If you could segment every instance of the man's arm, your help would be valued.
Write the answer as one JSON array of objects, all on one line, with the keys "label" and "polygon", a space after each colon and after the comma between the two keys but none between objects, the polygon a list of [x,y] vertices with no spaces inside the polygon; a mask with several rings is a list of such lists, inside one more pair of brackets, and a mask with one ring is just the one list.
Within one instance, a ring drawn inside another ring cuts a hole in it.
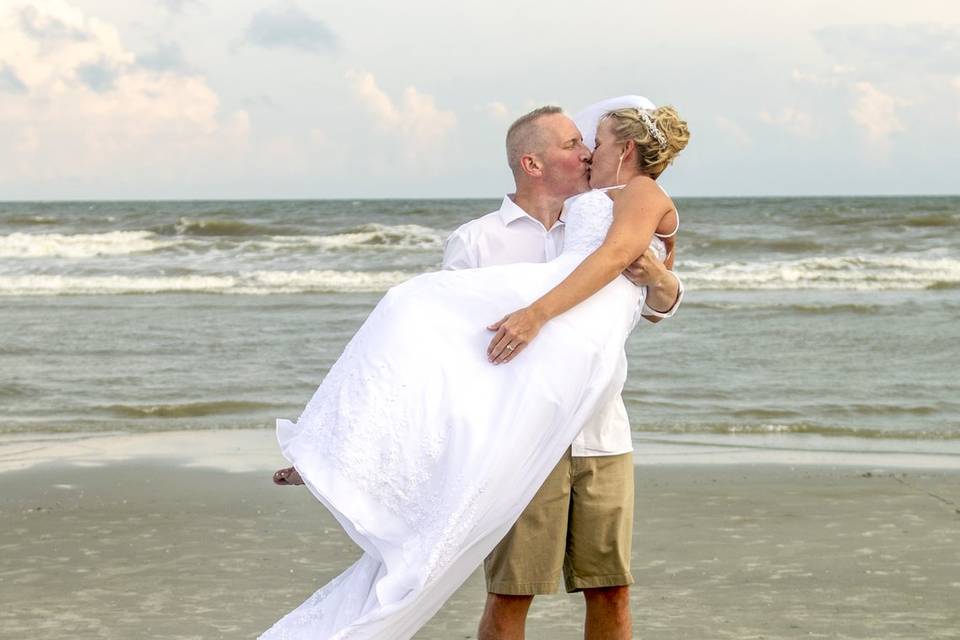
[{"label": "man's arm", "polygon": [[653,251],[649,249],[624,271],[624,275],[636,285],[648,287],[643,306],[639,311],[641,317],[652,323],[656,323],[665,318],[669,318],[674,315],[682,300],[684,292],[683,283],[676,274],[669,270],[665,263],[659,261]]},{"label": "man's arm", "polygon": [[477,256],[470,242],[465,238],[465,234],[462,227],[452,233],[447,239],[444,244],[444,251],[442,263],[442,269],[447,270],[453,270],[477,268],[479,267]]}]

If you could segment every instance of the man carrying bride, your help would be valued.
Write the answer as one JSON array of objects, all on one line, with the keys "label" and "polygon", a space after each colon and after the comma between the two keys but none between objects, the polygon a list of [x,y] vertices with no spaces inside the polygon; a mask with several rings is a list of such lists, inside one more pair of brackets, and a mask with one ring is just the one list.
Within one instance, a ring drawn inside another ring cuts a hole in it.
[{"label": "man carrying bride", "polygon": [[[484,561],[488,597],[477,635],[480,640],[519,640],[524,637],[525,621],[534,596],[555,592],[562,572],[567,592],[582,591],[586,603],[585,638],[631,638],[629,595],[634,489],[631,430],[622,399],[619,395],[589,421],[507,535]],[[443,263],[445,269],[467,269],[514,263],[550,261],[562,251],[564,226],[561,214],[564,200],[590,189],[590,165],[593,143],[587,148],[575,123],[557,107],[545,106],[520,117],[508,130],[506,141],[508,163],[515,179],[516,193],[504,197],[500,209],[461,226],[446,240]],[[637,312],[652,323],[673,315],[682,299],[682,282],[649,250],[624,273],[635,285],[648,287],[645,303]],[[636,95],[606,101],[596,108],[607,110],[631,106],[653,109],[652,103]],[[623,162],[636,162],[630,154],[624,154]],[[592,143],[594,131],[582,133]]]},{"label": "man carrying bride", "polygon": [[[632,474],[628,428],[618,399],[627,373],[624,345],[643,307],[668,311],[678,303],[679,283],[658,264],[668,260],[667,242],[680,224],[674,203],[655,181],[689,143],[689,128],[674,108],[608,104],[588,109],[580,126],[592,157],[571,121],[557,112],[536,114],[515,130],[517,149],[510,157],[519,181],[515,204],[538,216],[545,259],[562,197],[594,186],[563,204],[563,251],[547,262],[522,262],[422,274],[390,289],[351,339],[296,420],[277,420],[278,445],[292,467],[276,472],[277,484],[305,484],[364,552],[358,560],[265,632],[264,639],[408,640],[507,535],[572,445],[591,453],[567,468],[569,494],[609,492],[612,498],[591,504],[561,524],[572,547],[597,549],[568,571],[568,585],[588,590],[588,637],[629,638],[629,528],[630,518],[614,514],[631,508],[631,480],[592,462],[627,461],[621,470]],[[611,557],[621,558],[612,576],[589,565]],[[609,411],[622,415],[621,427],[587,429],[596,420],[606,426]],[[620,276],[633,265],[650,290]],[[478,252],[494,249],[495,236],[477,242]]]}]

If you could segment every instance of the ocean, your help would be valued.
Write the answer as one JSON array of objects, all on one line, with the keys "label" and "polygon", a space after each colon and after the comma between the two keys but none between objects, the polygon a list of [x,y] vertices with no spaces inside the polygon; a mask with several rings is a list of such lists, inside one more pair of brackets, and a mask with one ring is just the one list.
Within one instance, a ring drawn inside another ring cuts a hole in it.
[{"label": "ocean", "polygon": [[[443,240],[459,224],[499,207],[499,200],[451,200],[62,202],[0,203],[0,434],[18,434],[270,427],[276,417],[296,417],[345,344],[388,287],[440,265]],[[824,450],[887,450],[960,455],[960,197],[824,198],[678,198],[681,220],[676,269],[687,285],[686,301],[674,319],[637,327],[627,345],[631,372],[624,393],[638,448],[648,441]]]}]

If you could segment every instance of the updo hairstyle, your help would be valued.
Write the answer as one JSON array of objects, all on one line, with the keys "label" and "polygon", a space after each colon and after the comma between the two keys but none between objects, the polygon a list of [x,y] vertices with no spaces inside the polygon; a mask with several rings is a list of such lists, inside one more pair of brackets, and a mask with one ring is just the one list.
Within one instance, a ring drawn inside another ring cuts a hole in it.
[{"label": "updo hairstyle", "polygon": [[[612,111],[603,117],[612,119],[613,123],[612,129],[618,142],[634,141],[637,149],[637,168],[642,172],[654,178],[658,177],[673,161],[688,144],[690,135],[687,123],[681,119],[675,108],[671,106],[663,106],[651,111],[643,110],[644,117],[638,108],[625,108]],[[657,130],[656,134],[648,125],[651,120]]]}]

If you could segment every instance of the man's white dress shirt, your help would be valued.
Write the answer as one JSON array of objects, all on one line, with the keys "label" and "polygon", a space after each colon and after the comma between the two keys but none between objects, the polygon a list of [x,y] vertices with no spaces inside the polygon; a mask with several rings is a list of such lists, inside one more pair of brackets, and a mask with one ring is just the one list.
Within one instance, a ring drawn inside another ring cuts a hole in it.
[{"label": "man's white dress shirt", "polygon": [[[504,197],[500,209],[464,224],[450,235],[444,246],[443,268],[456,270],[525,262],[547,262],[562,252],[564,225],[559,221],[547,230],[543,224],[526,213],[508,196]],[[582,457],[616,455],[631,452],[633,448],[629,420],[622,398],[618,395],[615,400],[596,414],[587,424],[572,444],[572,456]],[[658,312],[644,304],[642,314],[666,318],[674,315],[682,297],[682,281],[681,294],[673,307],[665,313]],[[491,323],[499,318],[491,318]]]}]

